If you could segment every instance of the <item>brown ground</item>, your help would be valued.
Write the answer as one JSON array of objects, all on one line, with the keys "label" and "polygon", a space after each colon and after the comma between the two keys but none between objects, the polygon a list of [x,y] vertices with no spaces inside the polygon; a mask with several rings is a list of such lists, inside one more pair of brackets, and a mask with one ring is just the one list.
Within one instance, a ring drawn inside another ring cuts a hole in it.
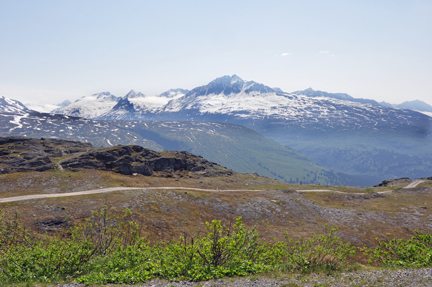
[{"label": "brown ground", "polygon": [[[89,217],[92,211],[99,209],[105,204],[111,209],[119,212],[128,207],[134,212],[134,218],[142,225],[142,235],[148,235],[151,241],[176,239],[183,234],[195,235],[198,229],[205,230],[205,221],[219,219],[229,222],[241,215],[247,226],[256,225],[261,237],[268,240],[272,238],[283,240],[286,231],[289,237],[309,236],[315,232],[323,232],[324,223],[340,228],[339,233],[343,239],[357,245],[373,243],[376,237],[382,238],[388,232],[393,237],[406,238],[413,235],[416,228],[424,232],[432,232],[432,214],[429,208],[432,201],[432,186],[430,182],[424,183],[413,189],[401,189],[403,186],[382,187],[370,189],[347,187],[331,187],[311,185],[291,185],[267,178],[246,174],[234,174],[233,176],[205,177],[195,172],[181,178],[130,176],[94,170],[82,172],[57,171],[16,173],[0,175],[0,197],[5,197],[32,194],[69,192],[117,186],[138,187],[177,186],[216,189],[221,191],[150,190],[139,190],[119,191],[103,194],[20,201],[0,204],[2,211],[18,211],[25,225],[39,232],[55,232],[78,223]],[[344,191],[352,194],[323,193],[315,192],[301,194],[291,191],[295,189],[330,189]],[[227,192],[223,189],[248,189],[251,191],[235,192]],[[374,192],[394,189],[394,192],[380,195]],[[353,194],[360,192],[369,192],[364,195]],[[261,189],[267,191],[255,191]]]}]

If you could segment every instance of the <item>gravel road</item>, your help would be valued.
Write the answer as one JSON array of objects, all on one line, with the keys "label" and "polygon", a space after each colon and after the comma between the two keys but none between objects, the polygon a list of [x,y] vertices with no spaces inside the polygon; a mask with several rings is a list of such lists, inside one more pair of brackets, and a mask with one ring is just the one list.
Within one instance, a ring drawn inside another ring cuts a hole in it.
[{"label": "gravel road", "polygon": [[[245,190],[241,189],[235,190],[230,190],[208,189],[193,188],[185,187],[125,187],[113,187],[111,188],[104,188],[91,190],[72,192],[67,193],[45,194],[40,194],[19,196],[3,198],[0,198],[0,203],[20,201],[26,200],[47,198],[64,197],[76,196],[83,195],[105,193],[117,191],[134,190],[188,190],[217,192],[218,191],[234,192],[251,191],[251,190]],[[265,191],[263,190],[252,190],[254,191]]]},{"label": "gravel road", "polygon": [[411,183],[404,187],[405,189],[414,188],[418,186],[420,184],[424,182],[426,182],[426,180],[413,180]]},{"label": "gravel road", "polygon": [[[38,194],[19,196],[3,198],[0,198],[0,203],[21,201],[35,199],[51,198],[60,197],[66,197],[84,195],[105,193],[117,191],[134,190],[190,190],[212,192],[217,192],[221,191],[230,192],[257,191],[266,191],[264,190],[259,190],[237,189],[233,190],[211,189],[205,189],[185,187],[114,187],[110,188],[105,188],[82,191],[71,192],[65,193],[43,194]],[[314,189],[309,190],[295,190],[300,193],[313,192],[329,192],[342,194],[359,195],[366,195],[369,193],[350,193],[334,190]],[[390,193],[393,191],[388,191],[378,192],[379,194]],[[408,186],[405,188],[409,188]]]}]

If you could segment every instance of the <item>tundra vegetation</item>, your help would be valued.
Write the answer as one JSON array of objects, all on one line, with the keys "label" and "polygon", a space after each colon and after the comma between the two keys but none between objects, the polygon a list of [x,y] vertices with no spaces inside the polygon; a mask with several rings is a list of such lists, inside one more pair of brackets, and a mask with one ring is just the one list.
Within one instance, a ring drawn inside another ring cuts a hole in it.
[{"label": "tundra vegetation", "polygon": [[428,234],[418,234],[409,240],[395,239],[379,240],[375,248],[367,247],[355,248],[349,243],[345,243],[335,234],[337,228],[325,226],[325,232],[308,238],[293,239],[288,237],[281,241],[261,241],[255,227],[247,228],[240,217],[230,224],[215,220],[206,223],[206,230],[199,232],[193,236],[181,235],[178,240],[155,242],[151,242],[141,232],[139,224],[134,221],[130,210],[125,209],[120,216],[105,206],[81,224],[52,235],[31,232],[21,224],[18,213],[1,212],[0,221],[0,282],[7,284],[26,284],[71,281],[88,284],[121,283],[129,284],[143,282],[156,278],[171,280],[201,281],[219,278],[250,275],[268,272],[294,272],[299,273],[322,272],[327,274],[354,266],[356,251],[369,257],[369,264],[390,267],[424,267],[432,265],[432,236]]}]

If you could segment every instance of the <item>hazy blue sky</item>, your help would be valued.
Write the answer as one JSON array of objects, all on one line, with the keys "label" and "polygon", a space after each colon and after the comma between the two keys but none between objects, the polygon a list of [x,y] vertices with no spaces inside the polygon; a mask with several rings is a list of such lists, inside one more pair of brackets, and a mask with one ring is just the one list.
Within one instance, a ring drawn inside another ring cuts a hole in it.
[{"label": "hazy blue sky", "polygon": [[192,88],[203,85],[220,76],[236,74],[246,80],[253,80],[289,92],[309,88],[333,92],[345,92],[353,96],[397,103],[418,98],[432,105],[432,1],[397,1],[279,1],[275,0],[257,1],[210,1],[206,0],[148,1],[38,0],[0,0],[0,95],[24,101],[38,101],[42,103],[57,103],[67,99],[74,100],[82,96],[107,90],[118,96],[123,96],[131,89],[150,95],[160,93],[170,88]]}]

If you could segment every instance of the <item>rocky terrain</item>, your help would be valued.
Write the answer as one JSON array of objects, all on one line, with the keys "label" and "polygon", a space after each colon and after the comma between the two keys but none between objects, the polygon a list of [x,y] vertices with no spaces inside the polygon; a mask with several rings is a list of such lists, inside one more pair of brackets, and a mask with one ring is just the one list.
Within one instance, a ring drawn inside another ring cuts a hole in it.
[{"label": "rocky terrain", "polygon": [[89,143],[49,139],[35,139],[20,137],[8,137],[4,138],[0,138],[0,174],[29,171],[43,171],[55,169],[68,169],[74,171],[78,171],[82,169],[94,169],[112,171],[126,175],[139,174],[149,176],[156,172],[162,172],[169,176],[168,174],[176,173],[180,174],[184,171],[201,172],[201,174],[223,174],[227,175],[232,174],[231,170],[222,167],[216,163],[210,162],[201,157],[185,152],[169,151],[171,152],[156,152],[136,145],[124,146],[119,146],[108,148],[98,148],[94,147]]}]

